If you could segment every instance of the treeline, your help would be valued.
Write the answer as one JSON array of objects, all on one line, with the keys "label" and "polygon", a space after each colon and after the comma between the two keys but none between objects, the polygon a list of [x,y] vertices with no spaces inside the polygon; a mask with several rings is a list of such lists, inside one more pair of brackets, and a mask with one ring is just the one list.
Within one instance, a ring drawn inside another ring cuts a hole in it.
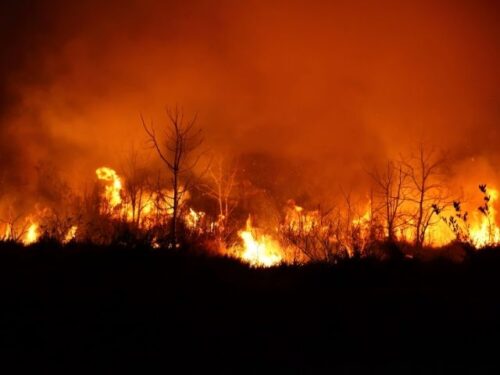
[{"label": "treeline", "polygon": [[[272,161],[257,155],[236,158],[216,156],[203,148],[203,134],[196,124],[196,117],[188,120],[179,108],[167,109],[167,122],[158,128],[142,119],[142,124],[151,147],[161,164],[160,170],[152,169],[148,160],[142,158],[142,153],[133,149],[119,169],[99,168],[95,183],[74,192],[52,167],[41,166],[38,171],[40,201],[31,212],[18,214],[13,206],[3,212],[3,240],[24,242],[30,231],[36,232],[36,241],[77,242],[107,245],[116,244],[135,247],[146,245],[156,248],[202,248],[209,253],[231,255],[237,246],[243,246],[239,233],[245,229],[249,216],[254,225],[250,230],[258,247],[260,238],[270,237],[287,263],[302,263],[312,261],[335,262],[339,259],[377,255],[382,256],[380,249],[407,249],[412,245],[417,253],[426,246],[440,246],[452,243],[463,244],[462,248],[482,247],[500,242],[500,232],[496,224],[494,204],[497,192],[480,184],[481,204],[472,214],[466,211],[460,196],[455,196],[449,185],[449,166],[444,153],[420,144],[414,151],[387,162],[384,167],[371,167],[366,171],[371,182],[367,185],[368,197],[364,201],[348,190],[340,189],[339,196],[324,202],[310,198],[314,192],[296,202],[285,192],[273,189],[272,178],[283,171],[272,167]],[[262,172],[264,166],[270,170]]]}]

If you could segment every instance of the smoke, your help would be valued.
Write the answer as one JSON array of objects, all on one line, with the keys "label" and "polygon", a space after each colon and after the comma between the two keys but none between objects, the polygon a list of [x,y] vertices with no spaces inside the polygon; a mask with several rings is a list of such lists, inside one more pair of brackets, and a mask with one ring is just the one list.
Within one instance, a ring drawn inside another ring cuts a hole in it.
[{"label": "smoke", "polygon": [[[406,2],[394,1],[339,2],[283,1],[262,2],[206,1],[78,1],[2,1],[2,45],[6,46],[0,68],[0,161],[5,186],[16,189],[32,187],[39,162],[54,164],[72,179],[85,180],[98,165],[117,165],[132,145],[144,147],[144,133],[140,124],[140,113],[159,126],[166,121],[163,106],[179,104],[189,116],[198,113],[199,124],[204,130],[207,148],[225,154],[258,154],[280,159],[282,168],[294,166],[283,174],[297,177],[299,189],[329,189],[340,186],[357,187],[366,179],[363,168],[408,149],[415,141],[423,139],[448,151],[455,163],[457,175],[463,172],[459,167],[475,160],[498,166],[500,78],[497,71],[500,64],[499,7],[497,2],[425,1]],[[476,177],[498,181],[497,168],[483,168],[485,175]]]}]

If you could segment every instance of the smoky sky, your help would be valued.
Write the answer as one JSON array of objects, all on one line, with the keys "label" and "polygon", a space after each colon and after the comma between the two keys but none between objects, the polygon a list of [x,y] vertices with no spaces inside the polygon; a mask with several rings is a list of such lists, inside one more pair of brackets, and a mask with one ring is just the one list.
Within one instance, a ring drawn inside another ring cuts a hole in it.
[{"label": "smoky sky", "polygon": [[13,0],[1,2],[0,127],[1,166],[11,184],[29,184],[32,167],[39,161],[49,161],[71,175],[90,175],[97,165],[115,165],[133,144],[142,148],[144,136],[140,123],[140,113],[160,127],[165,120],[164,105],[180,105],[188,115],[196,113],[210,149],[226,154],[251,154],[268,155],[304,165],[304,173],[329,185],[336,181],[356,183],[365,165],[403,151],[420,139],[446,149],[458,168],[470,173],[483,169],[490,179],[497,179],[500,133],[500,31],[500,7],[497,1],[149,1],[32,1]]}]

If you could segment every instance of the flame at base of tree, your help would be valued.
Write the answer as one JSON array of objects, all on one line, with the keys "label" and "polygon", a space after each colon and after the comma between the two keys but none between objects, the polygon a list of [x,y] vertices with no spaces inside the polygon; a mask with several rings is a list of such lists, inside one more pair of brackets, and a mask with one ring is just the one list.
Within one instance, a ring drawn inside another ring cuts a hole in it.
[{"label": "flame at base of tree", "polygon": [[[142,191],[136,199],[135,209],[130,201],[130,197],[126,197],[127,190],[124,187],[123,180],[114,169],[107,167],[101,167],[96,170],[97,179],[104,184],[104,193],[102,194],[103,204],[101,208],[101,212],[119,220],[124,220],[132,223],[136,223],[140,228],[150,228],[152,224],[160,217],[169,217],[173,215],[173,192],[167,189],[158,189],[158,191],[146,190]],[[191,208],[184,218],[185,223],[189,228],[197,225],[204,214],[203,212],[195,212]],[[184,191],[179,202],[182,205],[189,197],[189,191]]]}]

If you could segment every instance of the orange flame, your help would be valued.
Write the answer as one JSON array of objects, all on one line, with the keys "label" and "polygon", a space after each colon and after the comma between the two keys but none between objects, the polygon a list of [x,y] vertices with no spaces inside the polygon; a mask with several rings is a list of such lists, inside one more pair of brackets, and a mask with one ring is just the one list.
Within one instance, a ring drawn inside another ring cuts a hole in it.
[{"label": "orange flame", "polygon": [[76,234],[78,227],[75,225],[71,227],[66,234],[64,239],[63,242],[65,244],[71,241],[76,238]]},{"label": "orange flame", "polygon": [[189,228],[194,229],[198,227],[200,223],[200,221],[203,217],[205,213],[201,211],[199,212],[194,211],[192,208],[189,208],[189,212],[185,217],[184,219],[186,224]]},{"label": "orange flame", "polygon": [[96,170],[96,174],[98,179],[103,181],[110,182],[105,188],[105,196],[111,207],[113,208],[121,204],[122,199],[120,194],[122,187],[122,183],[120,178],[117,174],[115,170],[107,167],[101,167]]},{"label": "orange flame", "polygon": [[290,199],[287,203],[287,207],[284,224],[286,229],[290,230],[295,233],[306,233],[310,232],[313,228],[319,224],[318,211],[307,211],[302,207],[295,204],[294,200]]},{"label": "orange flame", "polygon": [[39,227],[37,223],[32,223],[29,227],[24,237],[23,242],[26,246],[27,245],[37,242],[39,234],[38,233],[38,229]]},{"label": "orange flame", "polygon": [[243,251],[240,255],[240,258],[251,265],[257,267],[269,267],[277,265],[283,262],[283,252],[277,241],[266,235],[257,235],[256,230],[252,227],[251,218],[249,217],[246,224],[246,229],[238,233],[243,242]]}]

